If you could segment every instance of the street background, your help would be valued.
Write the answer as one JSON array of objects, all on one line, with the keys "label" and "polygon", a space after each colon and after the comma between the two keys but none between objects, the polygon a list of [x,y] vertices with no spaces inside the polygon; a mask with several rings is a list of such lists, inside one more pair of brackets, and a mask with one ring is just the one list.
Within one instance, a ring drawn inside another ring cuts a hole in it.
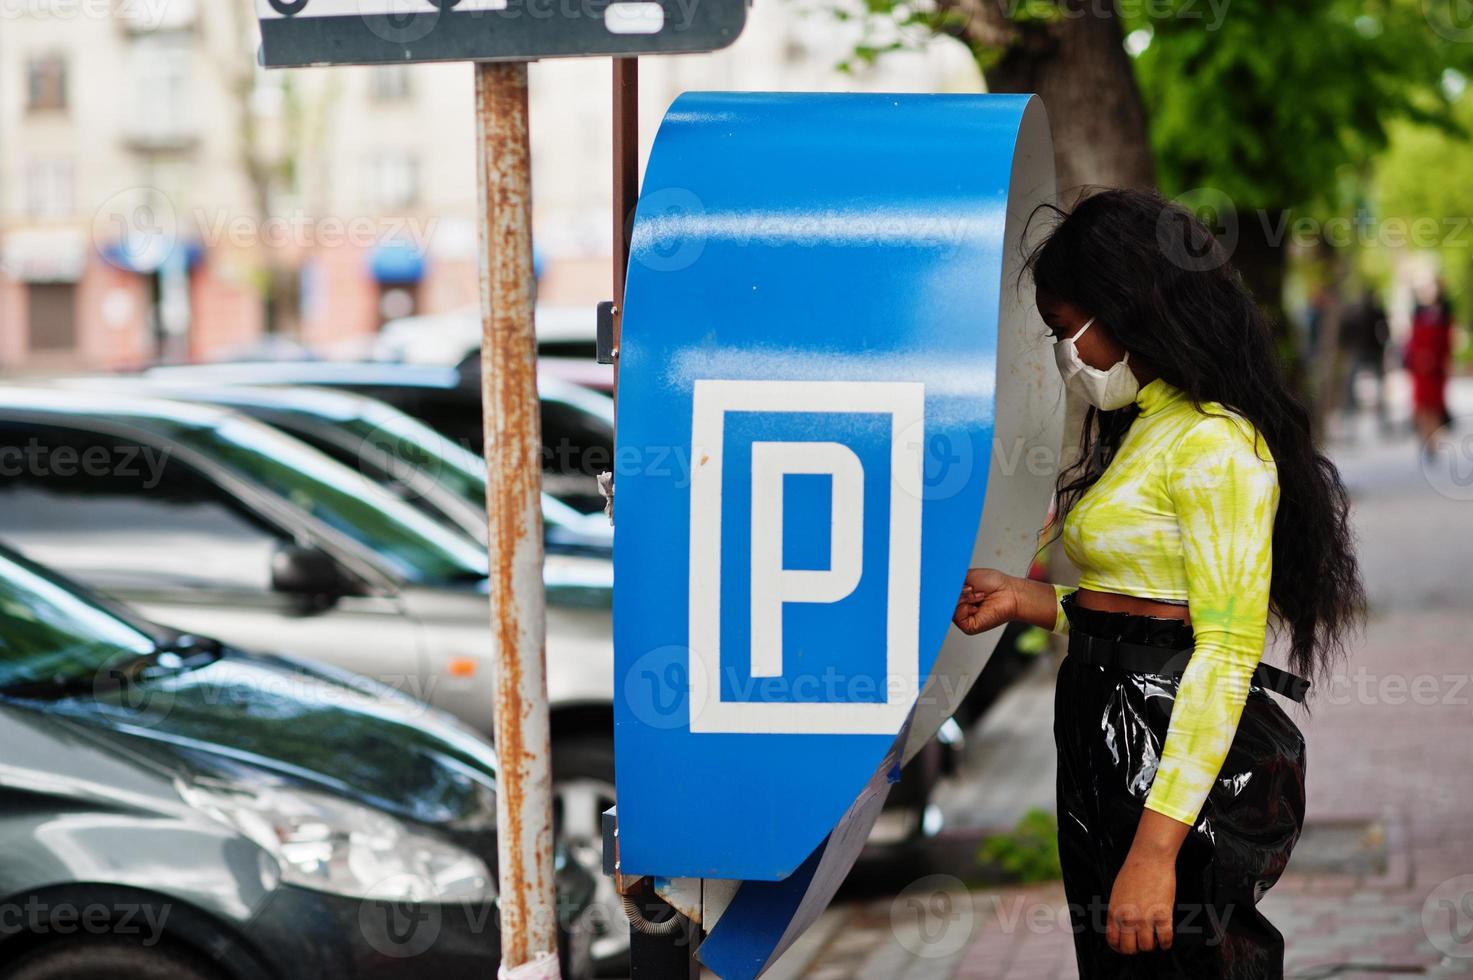
[{"label": "street background", "polygon": [[[459,695],[442,703],[484,733],[489,712],[485,594],[457,594],[485,558],[484,467],[481,460],[476,154],[471,65],[451,64],[261,71],[252,0],[30,0],[0,5],[0,389],[4,424],[25,427],[38,382],[58,414],[77,409],[105,434],[115,374],[253,361],[237,380],[274,391],[227,395],[221,376],[187,375],[169,397],[238,409],[306,444],[280,456],[305,463],[291,492],[263,485],[219,510],[252,515],[211,538],[180,523],[171,498],[122,483],[17,471],[0,478],[0,541],[80,579],[99,571],[151,616],[202,616],[179,626],[250,648],[272,649]],[[1208,223],[1275,323],[1284,366],[1349,487],[1372,608],[1366,630],[1301,724],[1309,741],[1309,823],[1287,874],[1264,901],[1286,939],[1292,977],[1473,976],[1473,344],[1473,8],[1459,0],[763,0],[735,45],[713,54],[641,59],[640,149],[646,155],[664,109],[683,91],[1038,92],[1048,107],[1064,204],[1098,186],[1154,187]],[[602,869],[600,814],[613,802],[611,601],[612,537],[596,482],[613,447],[612,369],[592,363],[596,304],[612,296],[611,65],[596,59],[531,65],[533,221],[543,438],[549,561],[549,664],[586,687],[552,708],[561,830],[604,916],[593,950],[606,977],[627,966],[623,909]],[[964,736],[960,768],[884,816],[902,840],[876,841],[830,910],[773,971],[782,980],[1071,977],[1075,967],[1053,859],[1052,681],[1059,643],[1026,633],[1010,653],[1024,668]],[[276,495],[274,514],[382,490],[358,525],[348,558],[379,560],[384,581],[412,592],[383,529],[439,521],[428,549],[453,570],[422,610],[344,624],[343,556],[308,520],[261,534],[253,502]],[[1448,371],[1448,420],[1412,416],[1408,364],[1419,334],[1436,348],[1433,375]],[[368,473],[374,431],[404,432],[409,420],[431,437],[408,454],[394,441],[383,473]],[[137,523],[83,511],[118,495]],[[220,712],[200,717],[222,744],[240,733]],[[443,369],[432,406],[414,366]],[[330,405],[315,385],[369,398]],[[283,553],[307,584],[276,580]],[[196,869],[150,882],[164,893]],[[1043,577],[1070,574],[1056,556]]]}]

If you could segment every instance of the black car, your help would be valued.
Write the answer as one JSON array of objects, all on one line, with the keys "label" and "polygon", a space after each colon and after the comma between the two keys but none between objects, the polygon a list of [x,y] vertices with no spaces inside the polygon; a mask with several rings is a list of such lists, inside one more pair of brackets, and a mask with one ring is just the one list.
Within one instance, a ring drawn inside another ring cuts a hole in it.
[{"label": "black car", "polygon": [[[485,460],[385,402],[347,391],[300,385],[230,385],[107,376],[87,376],[56,381],[59,387],[96,394],[111,391],[215,405],[245,414],[286,433],[365,476],[442,525],[461,531],[484,546],[487,530],[486,512],[487,477]],[[548,553],[612,558],[612,526],[603,514],[582,514],[545,491],[541,496],[545,547]]]},{"label": "black car", "polygon": [[[153,368],[144,376],[169,383],[204,382],[217,384],[306,385],[343,390],[378,399],[423,422],[456,445],[480,454],[483,449],[481,389],[477,380],[448,367],[358,362],[315,361],[311,362],[242,362]],[[604,502],[597,486],[597,474],[614,468],[613,401],[605,395],[561,380],[547,372],[538,373],[543,446],[543,483],[546,492],[584,514],[602,511]]]},{"label": "black car", "polygon": [[[488,742],[452,718],[360,677],[278,656],[263,656],[151,624],[7,550],[0,551],[0,797],[0,976],[10,980],[232,980],[494,976],[500,959],[496,899],[495,755]],[[559,859],[558,880],[565,977],[588,975],[587,930],[583,919],[595,885],[585,868]]]}]

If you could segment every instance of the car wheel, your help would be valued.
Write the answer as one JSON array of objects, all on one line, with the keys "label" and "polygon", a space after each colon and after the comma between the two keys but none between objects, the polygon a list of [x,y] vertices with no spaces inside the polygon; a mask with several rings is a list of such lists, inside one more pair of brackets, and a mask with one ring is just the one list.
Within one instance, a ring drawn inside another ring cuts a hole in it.
[{"label": "car wheel", "polygon": [[602,813],[614,805],[614,753],[612,736],[592,734],[553,740],[552,751],[553,789],[555,817],[567,853],[594,876],[595,892],[588,920],[593,931],[591,951],[598,976],[627,975],[629,944],[627,920],[612,877],[603,873]]},{"label": "car wheel", "polygon": [[139,944],[112,939],[70,939],[65,942],[46,946],[26,954],[0,971],[2,980],[219,980],[220,974],[207,966],[201,959],[177,948],[162,946],[145,947]]}]

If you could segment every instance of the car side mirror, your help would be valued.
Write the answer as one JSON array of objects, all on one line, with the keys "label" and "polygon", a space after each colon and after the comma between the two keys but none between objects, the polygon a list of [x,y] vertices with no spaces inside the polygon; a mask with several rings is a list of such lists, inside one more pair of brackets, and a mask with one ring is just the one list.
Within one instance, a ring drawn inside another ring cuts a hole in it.
[{"label": "car side mirror", "polygon": [[305,605],[316,608],[327,608],[346,591],[346,581],[337,563],[330,555],[316,547],[291,544],[283,544],[277,548],[272,557],[271,579],[273,591],[301,599]]}]

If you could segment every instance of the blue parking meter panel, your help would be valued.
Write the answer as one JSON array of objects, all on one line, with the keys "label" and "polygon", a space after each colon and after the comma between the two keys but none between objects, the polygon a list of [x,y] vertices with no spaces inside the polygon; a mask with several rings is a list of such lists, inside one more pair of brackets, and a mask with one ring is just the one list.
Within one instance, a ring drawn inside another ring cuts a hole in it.
[{"label": "blue parking meter panel", "polygon": [[1037,500],[999,510],[990,498],[1023,500],[998,460],[997,433],[1026,431],[1057,449],[1058,424],[1044,420],[1042,406],[1061,404],[1043,330],[1017,282],[1025,224],[1035,205],[1053,199],[1053,173],[1044,108],[1031,97],[691,93],[672,104],[653,145],[635,221],[620,355],[615,622],[616,748],[620,867],[624,874],[779,882],[804,869],[828,868],[820,848],[843,835],[861,797],[881,797],[908,743],[935,731],[910,733],[926,693],[945,702],[933,676],[963,577],[987,537],[984,512],[1010,528],[990,563],[1024,572],[1048,497],[1037,477],[1016,482]]}]

